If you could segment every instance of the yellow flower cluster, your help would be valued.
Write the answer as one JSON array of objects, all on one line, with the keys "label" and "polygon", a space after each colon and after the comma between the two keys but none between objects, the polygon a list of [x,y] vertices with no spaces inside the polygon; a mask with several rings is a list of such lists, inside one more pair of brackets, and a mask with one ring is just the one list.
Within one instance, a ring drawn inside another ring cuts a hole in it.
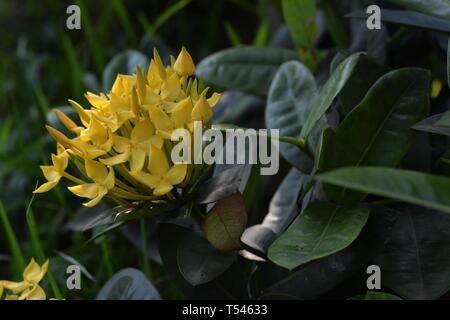
[{"label": "yellow flower cluster", "polygon": [[[49,132],[57,142],[57,153],[52,155],[52,165],[40,166],[47,181],[33,192],[40,193],[49,191],[64,177],[75,183],[69,190],[78,196],[91,199],[83,205],[90,207],[95,206],[105,195],[122,204],[131,201],[149,201],[163,196],[172,197],[172,190],[177,186],[187,185],[192,169],[190,164],[173,164],[170,157],[173,145],[171,134],[175,129],[184,128],[193,132],[194,121],[201,121],[204,126],[209,126],[213,108],[220,99],[220,94],[214,93],[208,97],[208,88],[200,92],[198,80],[193,77],[195,66],[189,53],[183,47],[176,60],[172,57],[170,66],[164,66],[156,49],[147,73],[138,67],[134,75],[118,75],[109,94],[98,95],[88,92],[85,96],[90,105],[90,109],[85,109],[77,102],[69,100],[79,117],[79,124],[60,111],[54,110],[61,122],[75,136],[71,139],[54,128],[47,126]],[[75,164],[82,177],[76,177],[66,172],[69,161]]]},{"label": "yellow flower cluster", "polygon": [[43,289],[39,286],[39,282],[43,279],[48,269],[48,259],[41,267],[36,263],[33,258],[25,269],[23,273],[23,281],[19,282],[5,281],[0,281],[0,300],[6,288],[8,290],[13,294],[6,294],[4,300],[46,300],[46,295]]}]

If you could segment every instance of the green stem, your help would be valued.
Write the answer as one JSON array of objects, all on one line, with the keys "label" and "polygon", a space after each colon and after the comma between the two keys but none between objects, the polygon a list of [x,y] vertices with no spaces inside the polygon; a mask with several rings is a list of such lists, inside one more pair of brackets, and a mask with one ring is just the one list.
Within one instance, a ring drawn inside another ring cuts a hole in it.
[{"label": "green stem", "polygon": [[103,256],[103,260],[109,277],[112,277],[114,273],[114,269],[113,264],[111,259],[110,248],[107,236],[104,234],[101,238],[101,248]]},{"label": "green stem", "polygon": [[[40,240],[36,222],[33,213],[31,209],[31,205],[34,198],[34,194],[27,207],[26,214],[27,223],[29,228],[30,234],[30,239],[32,246],[34,254],[41,262],[45,261],[46,259]],[[47,272],[47,276],[48,280],[53,292],[55,299],[62,299],[63,297],[61,291],[58,286],[57,282],[50,267]]]},{"label": "green stem", "polygon": [[140,223],[141,235],[142,255],[144,272],[149,279],[152,280],[153,278],[148,256],[147,237],[147,231],[145,221],[145,219],[141,219]]},{"label": "green stem", "polygon": [[9,243],[10,249],[14,260],[18,269],[20,270],[24,270],[26,266],[25,260],[16,236],[8,218],[8,216],[5,210],[2,202],[0,200],[0,218],[4,228],[6,237]]}]

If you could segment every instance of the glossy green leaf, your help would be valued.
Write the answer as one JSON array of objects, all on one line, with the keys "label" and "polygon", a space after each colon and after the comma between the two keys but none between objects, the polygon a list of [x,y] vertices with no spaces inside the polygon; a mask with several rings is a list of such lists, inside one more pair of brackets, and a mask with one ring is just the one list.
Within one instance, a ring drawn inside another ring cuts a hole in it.
[{"label": "glossy green leaf", "polygon": [[236,286],[241,285],[239,275],[233,274],[234,279],[230,280],[227,271],[217,278],[207,283],[198,285],[194,287],[188,282],[180,272],[178,264],[178,249],[181,244],[192,231],[182,226],[171,223],[158,223],[157,239],[158,245],[164,268],[169,275],[171,280],[175,282],[178,290],[182,292],[184,297],[188,299],[236,299],[240,297],[234,290]]},{"label": "glossy green leaf", "polygon": [[370,57],[363,54],[358,61],[354,71],[339,95],[339,98],[345,113],[348,113],[361,102],[374,83],[383,75],[390,71],[388,67],[379,63]]},{"label": "glossy green leaf", "polygon": [[115,56],[112,59],[107,65],[103,73],[102,87],[105,93],[109,93],[116,78],[117,74],[134,74],[136,71],[136,67],[139,66],[145,70],[148,68],[149,60],[144,54],[138,51],[134,50],[126,50],[126,51]]},{"label": "glossy green leaf", "polygon": [[[387,23],[392,23],[407,26],[420,28],[437,31],[446,32],[450,32],[450,23],[448,20],[431,16],[416,12],[410,11],[400,10],[382,9],[381,20]],[[368,16],[365,10],[350,13],[347,17],[352,18],[367,19]]]},{"label": "glossy green leaf", "polygon": [[436,299],[450,290],[450,235],[448,231],[450,227],[450,220],[448,216],[432,210],[428,210],[418,207],[412,207],[408,206],[398,219],[394,227],[382,253],[375,258],[375,263],[380,266],[382,273],[381,281],[383,286],[387,286],[406,299]]},{"label": "glossy green leaf", "polygon": [[305,175],[293,168],[284,179],[273,196],[270,203],[268,212],[261,223],[250,227],[246,229],[241,237],[241,242],[245,245],[248,250],[257,255],[265,257],[268,248],[279,234],[285,230],[299,212],[298,199],[301,191],[308,180],[309,176]]},{"label": "glossy green leaf", "polygon": [[450,0],[425,0],[427,1],[419,0],[389,0],[393,3],[408,9],[443,18],[444,19],[450,20]]},{"label": "glossy green leaf", "polygon": [[269,259],[278,265],[291,270],[308,262],[328,256],[343,249],[352,243],[359,234],[366,223],[369,215],[369,209],[362,207],[342,207],[329,203],[317,202],[308,206],[283,234],[270,246],[268,253]]},{"label": "glossy green leaf", "polygon": [[[317,97],[318,91],[314,77],[305,65],[297,61],[291,61],[283,64],[276,74],[269,91],[266,113],[266,125],[268,129],[280,129],[280,135],[298,138],[313,104]],[[280,146],[280,151],[283,157],[299,170],[306,173],[311,171],[312,165],[312,160],[295,145],[282,143]]]},{"label": "glossy green leaf", "polygon": [[240,47],[221,51],[207,57],[200,62],[197,66],[196,72],[197,76],[209,84],[227,89],[238,90],[259,95],[266,95],[268,91],[270,84],[276,72],[280,65],[287,61],[294,60],[298,60],[298,56],[295,51],[275,48],[247,47]]},{"label": "glossy green leaf", "polygon": [[314,18],[316,13],[316,7],[315,0],[282,0],[283,15],[289,29],[294,42],[297,48],[307,48],[312,49],[314,46],[315,32],[317,31],[317,27],[314,22]]},{"label": "glossy green leaf", "polygon": [[247,224],[247,216],[245,204],[242,196],[240,193],[236,193],[228,197],[220,200],[219,200],[209,212],[202,222],[202,228],[208,241],[216,248],[222,251],[231,251],[240,249],[241,245],[239,240]]},{"label": "glossy green leaf", "polygon": [[[380,78],[370,90],[362,101],[344,120],[335,132],[330,132],[328,138],[324,144],[318,167],[319,172],[329,171],[340,167],[351,166],[377,165],[382,166],[394,166],[399,163],[415,140],[415,132],[409,128],[429,113],[429,73],[421,69],[410,68],[393,71]],[[356,203],[364,198],[364,194],[359,194],[330,186],[325,186],[327,195],[337,201],[348,203]]]},{"label": "glossy green leaf", "polygon": [[336,170],[318,175],[316,179],[323,182],[363,192],[385,197],[450,213],[450,178],[424,173],[406,170],[383,167],[350,167]]},{"label": "glossy green leaf", "polygon": [[161,298],[155,287],[150,283],[142,272],[133,268],[127,268],[120,271],[111,278],[102,288],[98,294],[96,299],[99,300],[160,300]]},{"label": "glossy green leaf", "polygon": [[426,132],[450,136],[450,113],[448,112],[434,115],[427,118],[412,126],[413,129]]},{"label": "glossy green leaf", "polygon": [[235,258],[235,254],[218,251],[205,239],[196,234],[190,233],[181,242],[177,251],[177,259],[180,272],[183,276],[191,285],[195,286],[209,282],[216,278],[230,267]]},{"label": "glossy green leaf", "polygon": [[329,79],[320,91],[318,98],[315,101],[304,125],[301,132],[300,137],[306,140],[306,139],[326,112],[331,105],[333,101],[343,88],[352,74],[359,59],[362,54],[360,53],[356,53],[343,61],[331,75]]}]

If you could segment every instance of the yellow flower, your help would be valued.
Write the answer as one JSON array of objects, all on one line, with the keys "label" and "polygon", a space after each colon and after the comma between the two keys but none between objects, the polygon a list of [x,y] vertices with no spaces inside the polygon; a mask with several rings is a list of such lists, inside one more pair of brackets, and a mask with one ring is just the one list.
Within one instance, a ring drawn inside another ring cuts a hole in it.
[{"label": "yellow flower", "polygon": [[47,180],[47,182],[42,185],[33,192],[36,193],[41,193],[46,192],[52,189],[59,182],[65,171],[67,167],[68,163],[68,156],[65,152],[59,155],[52,154],[52,161],[53,165],[43,166],[40,167],[44,175]]},{"label": "yellow flower", "polygon": [[208,127],[212,116],[212,108],[219,102],[220,94],[216,93],[208,94],[208,88],[203,89],[194,77],[195,66],[189,53],[183,46],[176,60],[172,59],[170,65],[166,66],[155,49],[147,71],[137,68],[133,75],[118,74],[109,92],[101,93],[86,92],[85,96],[89,107],[83,107],[79,102],[68,100],[78,115],[77,119],[71,119],[59,110],[54,110],[58,118],[69,131],[72,137],[67,136],[54,128],[47,126],[48,133],[58,142],[58,155],[52,155],[53,166],[41,166],[47,182],[34,191],[38,193],[45,192],[54,187],[63,176],[74,184],[68,189],[77,196],[91,199],[83,205],[94,206],[106,196],[117,203],[133,206],[135,201],[150,201],[161,198],[170,199],[182,190],[178,187],[189,186],[192,164],[172,164],[170,157],[174,144],[170,139],[175,129],[188,128],[193,135],[193,121],[201,121],[203,126]]},{"label": "yellow flower", "polygon": [[4,298],[7,300],[46,300],[46,295],[43,289],[39,286],[39,282],[43,279],[48,269],[49,260],[47,260],[41,267],[36,263],[33,258],[25,269],[23,273],[23,281],[19,282],[5,281],[0,281],[0,298],[2,295],[2,291],[6,289],[10,290],[14,295],[8,295]]},{"label": "yellow flower", "polygon": [[109,172],[106,166],[99,162],[89,159],[85,159],[85,167],[87,176],[93,180],[93,183],[87,183],[67,188],[72,192],[78,196],[88,198],[93,200],[82,204],[88,207],[92,207],[99,203],[102,198],[108,193],[108,191],[113,189],[115,184],[114,170],[110,167]]},{"label": "yellow flower", "polygon": [[146,157],[150,151],[150,144],[152,143],[159,148],[161,148],[163,143],[161,138],[153,135],[154,131],[153,127],[149,119],[146,119],[137,123],[131,132],[131,137],[127,138],[116,135],[113,137],[114,143],[114,149],[121,154],[105,159],[100,159],[101,162],[111,166],[130,161],[130,169],[133,171],[140,171],[144,165]]},{"label": "yellow flower", "polygon": [[178,75],[183,76],[189,76],[194,74],[195,72],[195,66],[192,59],[190,55],[184,47],[182,47],[182,49],[175,62],[173,68]]},{"label": "yellow flower", "polygon": [[156,147],[152,146],[152,156],[148,168],[150,174],[145,172],[139,171],[130,172],[130,174],[140,182],[153,189],[154,189],[154,195],[159,196],[166,194],[172,190],[174,186],[181,183],[185,178],[187,170],[187,164],[175,164],[171,168],[164,152]]}]

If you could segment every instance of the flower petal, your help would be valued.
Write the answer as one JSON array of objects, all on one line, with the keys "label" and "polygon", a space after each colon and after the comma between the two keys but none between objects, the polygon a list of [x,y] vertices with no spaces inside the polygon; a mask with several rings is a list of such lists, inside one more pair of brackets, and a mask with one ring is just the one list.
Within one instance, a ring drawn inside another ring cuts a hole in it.
[{"label": "flower petal", "polygon": [[98,183],[102,183],[107,177],[108,175],[108,171],[105,165],[97,161],[88,159],[85,159],[85,166],[87,175],[94,181]]},{"label": "flower petal", "polygon": [[109,158],[104,159],[100,159],[100,162],[106,165],[112,166],[124,163],[130,159],[130,155],[132,154],[128,151],[123,153],[122,153]]},{"label": "flower petal", "polygon": [[139,182],[153,189],[159,183],[161,179],[145,172],[141,171],[130,171],[130,175],[136,179]]},{"label": "flower petal", "polygon": [[68,188],[71,192],[80,197],[83,197],[92,199],[96,197],[98,195],[99,191],[99,185],[95,183],[88,183],[86,184],[73,186]]},{"label": "flower petal", "polygon": [[165,176],[164,177],[170,184],[175,185],[179,184],[180,183],[185,179],[187,171],[187,164],[177,164],[173,166],[172,166]]}]

